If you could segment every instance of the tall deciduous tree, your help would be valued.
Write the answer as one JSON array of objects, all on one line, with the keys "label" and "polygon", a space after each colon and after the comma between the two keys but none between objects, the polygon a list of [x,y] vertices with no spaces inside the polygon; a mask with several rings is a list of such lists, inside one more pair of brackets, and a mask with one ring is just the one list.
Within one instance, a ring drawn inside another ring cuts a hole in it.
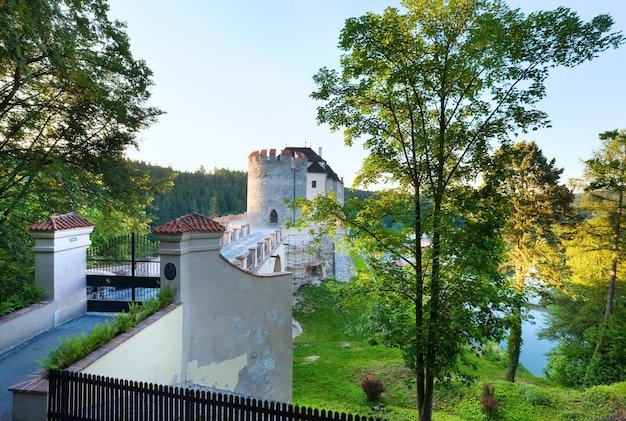
[{"label": "tall deciduous tree", "polygon": [[620,265],[624,258],[623,248],[626,241],[626,233],[623,209],[624,196],[626,192],[626,132],[616,130],[600,134],[602,146],[590,159],[585,161],[585,178],[580,182],[586,184],[580,207],[585,219],[570,235],[570,240],[566,243],[568,259],[572,274],[568,287],[555,297],[555,304],[548,327],[542,334],[547,337],[560,341],[550,357],[547,372],[548,376],[566,386],[588,386],[611,383],[626,380],[626,336],[623,328],[626,317],[624,284],[618,282]]},{"label": "tall deciduous tree", "polygon": [[[511,131],[531,129],[546,124],[546,115],[534,106],[545,95],[544,82],[551,66],[574,66],[623,41],[619,34],[608,34],[613,20],[604,14],[585,24],[568,8],[525,15],[497,0],[405,0],[405,12],[390,7],[381,15],[371,13],[347,20],[340,36],[342,73],[324,67],[313,77],[319,89],[311,96],[326,103],[318,109],[318,122],[328,124],[332,130],[344,129],[345,141],[348,146],[361,139],[369,152],[356,182],[365,185],[391,181],[397,190],[381,196],[378,203],[366,201],[367,206],[349,210],[333,207],[320,198],[317,204],[326,205],[325,221],[335,217],[352,227],[355,234],[375,240],[367,242],[374,257],[373,295],[387,311],[387,339],[404,351],[405,360],[416,376],[419,419],[432,419],[434,382],[452,373],[465,341],[492,336],[497,325],[492,313],[498,309],[498,282],[492,282],[493,270],[499,263],[499,240],[490,234],[498,223],[497,203],[490,205],[489,196],[470,187],[477,173],[485,167],[491,140],[506,140]],[[378,223],[383,212],[399,212],[410,228],[395,236]],[[431,246],[422,248],[421,237],[427,233]]]},{"label": "tall deciduous tree", "polygon": [[568,187],[559,182],[563,170],[555,168],[555,160],[548,161],[534,142],[519,142],[512,146],[504,145],[495,153],[495,171],[486,171],[485,176],[487,183],[493,183],[495,189],[507,198],[509,210],[503,233],[507,246],[507,255],[504,265],[504,271],[511,277],[515,290],[515,298],[512,313],[509,318],[510,324],[507,345],[508,362],[507,366],[506,379],[514,382],[521,350],[523,313],[527,306],[529,296],[535,296],[558,284],[566,273],[565,255],[563,247],[555,228],[564,223],[572,216],[571,206],[574,198],[573,194]]},{"label": "tall deciduous tree", "polygon": [[606,250],[610,250],[609,273],[607,284],[606,302],[602,324],[602,328],[598,336],[596,348],[588,370],[587,383],[592,384],[602,382],[601,375],[596,374],[607,364],[604,357],[607,352],[608,333],[614,311],[616,284],[618,276],[619,263],[623,258],[624,230],[626,230],[626,221],[624,215],[624,208],[626,197],[626,131],[613,130],[599,135],[603,145],[599,151],[594,152],[593,157],[585,162],[585,177],[589,183],[585,190],[590,194],[593,205],[591,209],[604,222],[606,243]]},{"label": "tall deciduous tree", "polygon": [[105,0],[35,0],[11,0],[0,2],[0,223],[4,224],[34,198],[49,212],[75,210],[86,203],[119,210],[144,208],[152,192],[146,192],[147,177],[127,165],[124,155],[125,148],[136,146],[136,133],[155,121],[161,110],[148,106],[151,72],[144,62],[133,58],[124,25],[107,17],[108,6]]}]

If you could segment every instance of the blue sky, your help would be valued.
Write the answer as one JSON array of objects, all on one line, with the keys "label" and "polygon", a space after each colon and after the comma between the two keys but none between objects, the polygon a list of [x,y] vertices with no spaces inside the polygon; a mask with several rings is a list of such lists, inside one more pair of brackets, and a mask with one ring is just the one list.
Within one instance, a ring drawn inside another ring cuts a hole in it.
[{"label": "blue sky", "polygon": [[[341,133],[330,133],[328,126],[318,126],[315,119],[317,103],[308,97],[315,87],[311,77],[323,66],[338,68],[340,51],[336,47],[340,31],[346,18],[363,15],[366,11],[382,12],[387,6],[397,6],[399,1],[351,0],[273,0],[269,1],[159,0],[109,0],[111,17],[126,22],[134,56],[145,60],[154,73],[151,103],[166,112],[155,125],[140,134],[140,150],[128,153],[131,158],[184,171],[194,171],[200,167],[247,170],[247,157],[252,150],[305,145],[317,149],[349,186],[367,153],[357,145],[350,148],[344,146]],[[579,160],[589,158],[593,150],[599,147],[598,132],[626,128],[626,45],[617,50],[608,50],[592,61],[571,69],[555,69],[547,81],[547,97],[539,106],[548,113],[553,127],[528,134],[518,139],[536,141],[549,159],[555,158],[557,166],[564,168],[563,180],[581,176],[583,166]],[[615,20],[614,30],[626,31],[626,2],[619,0],[509,0],[508,4],[525,12],[553,9],[561,4],[577,12],[585,21],[600,13],[609,13]]]}]

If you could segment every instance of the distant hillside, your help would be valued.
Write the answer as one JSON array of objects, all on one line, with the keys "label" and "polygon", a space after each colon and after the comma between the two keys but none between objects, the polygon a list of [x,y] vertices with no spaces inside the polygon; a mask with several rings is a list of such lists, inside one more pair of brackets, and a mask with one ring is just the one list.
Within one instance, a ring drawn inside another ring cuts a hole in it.
[{"label": "distant hillside", "polygon": [[[156,226],[164,223],[186,214],[197,212],[214,218],[219,216],[246,213],[247,187],[247,172],[224,169],[215,169],[211,171],[207,171],[202,168],[194,172],[178,172],[169,167],[162,167],[140,162],[132,162],[138,169],[149,172],[152,179],[160,179],[172,174],[177,174],[172,189],[162,195],[157,196],[147,211],[153,219],[152,225]],[[356,197],[362,199],[369,197],[374,193],[367,191],[345,189],[345,198]]]},{"label": "distant hillside", "polygon": [[215,169],[211,171],[207,171],[202,168],[194,172],[179,172],[169,168],[161,167],[139,162],[134,162],[138,169],[150,172],[152,178],[160,178],[168,174],[177,173],[172,189],[162,195],[157,196],[147,210],[153,219],[153,226],[159,225],[186,214],[197,212],[210,217],[233,214],[239,214],[246,211],[247,183],[247,173],[243,171],[238,171],[226,169]]}]

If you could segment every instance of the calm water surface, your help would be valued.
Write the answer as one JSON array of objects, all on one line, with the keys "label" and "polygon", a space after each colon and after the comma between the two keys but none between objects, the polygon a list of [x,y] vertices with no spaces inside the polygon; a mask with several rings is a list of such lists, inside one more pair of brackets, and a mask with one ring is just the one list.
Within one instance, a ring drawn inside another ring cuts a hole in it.
[{"label": "calm water surface", "polygon": [[523,323],[522,332],[523,343],[521,348],[520,363],[532,373],[537,376],[544,377],[543,369],[547,366],[547,355],[556,344],[556,342],[537,338],[538,332],[546,326],[545,311],[531,310],[532,320],[528,320]]}]

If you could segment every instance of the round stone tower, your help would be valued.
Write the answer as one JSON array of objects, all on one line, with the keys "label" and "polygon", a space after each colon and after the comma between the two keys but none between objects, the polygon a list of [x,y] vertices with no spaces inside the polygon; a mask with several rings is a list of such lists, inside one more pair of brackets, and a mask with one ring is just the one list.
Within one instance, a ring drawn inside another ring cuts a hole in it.
[{"label": "round stone tower", "polygon": [[301,216],[300,211],[291,209],[288,202],[298,198],[306,197],[308,160],[304,154],[296,151],[284,150],[277,156],[276,149],[253,151],[248,157],[247,219],[250,226],[280,226]]}]

